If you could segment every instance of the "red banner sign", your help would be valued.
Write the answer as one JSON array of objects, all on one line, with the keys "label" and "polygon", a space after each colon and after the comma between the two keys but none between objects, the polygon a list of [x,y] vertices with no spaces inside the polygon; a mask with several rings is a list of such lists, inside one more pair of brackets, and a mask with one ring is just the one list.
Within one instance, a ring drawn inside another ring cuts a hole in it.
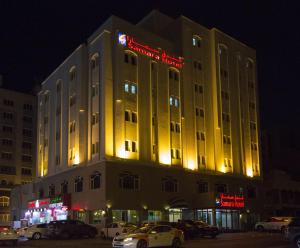
[{"label": "red banner sign", "polygon": [[126,46],[132,50],[136,51],[142,54],[155,59],[158,60],[162,61],[162,62],[180,69],[183,67],[183,58],[179,57],[170,56],[164,51],[152,48],[150,46],[139,43],[132,37],[124,34],[123,33],[119,33],[118,40],[119,38],[119,44]]},{"label": "red banner sign", "polygon": [[222,194],[219,195],[221,196],[216,198],[216,203],[218,207],[238,208],[244,208],[245,206],[245,201],[244,196],[240,195],[230,195],[222,193]]},{"label": "red banner sign", "polygon": [[49,205],[50,203],[50,198],[46,198],[48,199],[44,199],[32,201],[28,202],[28,209],[39,208],[45,207]]}]

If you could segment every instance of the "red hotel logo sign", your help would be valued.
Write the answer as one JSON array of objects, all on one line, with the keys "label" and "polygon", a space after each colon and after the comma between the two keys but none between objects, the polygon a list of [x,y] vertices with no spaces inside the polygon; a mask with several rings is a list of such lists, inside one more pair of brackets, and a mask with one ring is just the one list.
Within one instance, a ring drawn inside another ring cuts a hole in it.
[{"label": "red hotel logo sign", "polygon": [[47,199],[37,200],[28,202],[28,209],[39,208],[48,206],[50,204],[50,200],[48,197]]},{"label": "red hotel logo sign", "polygon": [[142,54],[160,61],[162,61],[162,62],[180,69],[183,67],[183,58],[170,56],[164,51],[152,48],[150,46],[139,43],[132,37],[122,33],[118,33],[118,41],[120,45],[126,46],[132,50],[136,51]]},{"label": "red hotel logo sign", "polygon": [[233,195],[223,194],[224,193],[220,194],[220,197],[217,197],[216,200],[216,205],[219,207],[238,208],[244,208],[245,206],[244,196],[237,195]]}]

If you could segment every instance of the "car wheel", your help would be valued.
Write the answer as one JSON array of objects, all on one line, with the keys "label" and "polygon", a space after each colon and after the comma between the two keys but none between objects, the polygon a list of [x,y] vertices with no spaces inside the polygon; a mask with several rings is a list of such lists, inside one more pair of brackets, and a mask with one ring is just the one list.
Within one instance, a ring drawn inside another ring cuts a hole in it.
[{"label": "car wheel", "polygon": [[295,246],[298,248],[300,248],[300,236],[299,236],[295,238]]},{"label": "car wheel", "polygon": [[257,226],[256,230],[260,232],[264,231],[264,227],[262,226]]},{"label": "car wheel", "polygon": [[148,246],[146,241],[144,240],[139,240],[137,244],[137,248],[147,248]]},{"label": "car wheel", "polygon": [[41,233],[37,232],[32,235],[32,239],[37,240],[41,239]]},{"label": "car wheel", "polygon": [[181,247],[181,243],[179,239],[177,238],[175,238],[172,243],[172,248],[177,248]]}]

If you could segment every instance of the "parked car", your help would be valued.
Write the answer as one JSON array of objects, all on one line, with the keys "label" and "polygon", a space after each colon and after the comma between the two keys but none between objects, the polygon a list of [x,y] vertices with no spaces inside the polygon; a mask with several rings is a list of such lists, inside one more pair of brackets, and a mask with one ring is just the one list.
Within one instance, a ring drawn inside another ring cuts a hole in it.
[{"label": "parked car", "polygon": [[96,227],[86,224],[84,222],[77,220],[62,220],[60,221],[51,221],[48,225],[48,230],[46,234],[47,237],[54,238],[59,238],[68,239],[74,237],[88,237],[93,238],[97,235],[98,231],[97,231]]},{"label": "parked car", "polygon": [[27,227],[23,228],[20,230],[19,231],[19,235],[30,239],[39,240],[39,239],[47,237],[48,225],[49,224],[37,224]]},{"label": "parked car", "polygon": [[105,227],[101,229],[101,237],[105,239],[108,238],[113,238],[116,236],[120,235],[120,234],[129,232],[134,229],[137,228],[134,224],[121,222],[116,222],[109,224]]},{"label": "parked car", "polygon": [[286,229],[292,218],[293,217],[272,217],[265,221],[255,223],[255,230],[260,231],[266,231],[264,230],[271,231],[279,231],[284,232],[285,228]]},{"label": "parked car", "polygon": [[2,228],[0,232],[0,245],[7,244],[16,245],[18,241],[18,236],[16,232],[13,229],[9,228]]},{"label": "parked car", "polygon": [[144,227],[135,229],[133,232],[126,234],[121,234],[113,239],[112,245],[114,248],[118,247],[137,248],[142,248],[162,246],[170,246],[174,248],[180,248],[184,240],[184,235],[182,231],[167,225],[150,225]]},{"label": "parked car", "polygon": [[202,221],[196,221],[194,222],[198,229],[198,235],[202,237],[208,236],[212,238],[214,238],[218,235],[220,234],[219,229],[217,226],[208,225],[206,222]]},{"label": "parked car", "polygon": [[287,228],[286,229],[285,234],[286,238],[292,242],[295,246],[295,247],[300,248],[300,218],[292,218],[290,223],[289,223]]}]

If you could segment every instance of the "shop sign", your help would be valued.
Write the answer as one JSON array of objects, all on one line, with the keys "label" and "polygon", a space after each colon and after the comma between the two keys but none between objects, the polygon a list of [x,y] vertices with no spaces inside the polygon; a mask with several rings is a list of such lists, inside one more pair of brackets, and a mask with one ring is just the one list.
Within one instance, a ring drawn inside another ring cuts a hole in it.
[{"label": "shop sign", "polygon": [[50,202],[51,204],[63,202],[62,197],[61,196],[57,196],[55,197],[50,199]]},{"label": "shop sign", "polygon": [[235,195],[225,194],[223,193],[218,196],[220,197],[216,197],[216,205],[217,207],[232,208],[243,208],[245,207],[245,203],[244,196],[242,195]]},{"label": "shop sign", "polygon": [[118,43],[131,49],[142,54],[162,62],[169,65],[173,66],[179,69],[183,68],[183,58],[179,57],[176,57],[168,55],[165,51],[156,49],[144,44],[139,43],[132,37],[123,33],[119,33],[118,36]]},{"label": "shop sign", "polygon": [[63,207],[63,203],[61,202],[57,202],[59,203],[53,203],[49,204],[49,208],[51,209],[51,208],[55,209],[53,208],[59,208]]},{"label": "shop sign", "polygon": [[39,208],[45,207],[49,205],[50,203],[50,199],[48,198],[46,199],[44,199],[32,201],[28,202],[28,209]]}]

